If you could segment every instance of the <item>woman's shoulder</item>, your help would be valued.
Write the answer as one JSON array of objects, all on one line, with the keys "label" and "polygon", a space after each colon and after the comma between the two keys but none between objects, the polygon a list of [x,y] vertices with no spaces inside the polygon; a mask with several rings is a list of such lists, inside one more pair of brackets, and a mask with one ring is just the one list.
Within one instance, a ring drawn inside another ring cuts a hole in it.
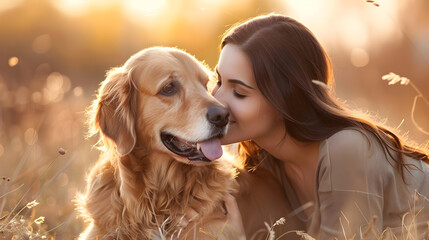
[{"label": "woman's shoulder", "polygon": [[329,145],[332,151],[333,150],[339,150],[346,149],[344,150],[354,149],[357,147],[370,147],[371,141],[370,143],[371,139],[370,133],[366,132],[366,131],[355,128],[347,128],[337,132],[325,140]]},{"label": "woman's shoulder", "polygon": [[364,184],[367,180],[379,182],[385,175],[393,174],[394,170],[389,164],[387,160],[382,147],[370,133],[362,130],[349,128],[342,130],[336,133],[322,142],[319,151],[319,182],[325,184],[326,190],[340,189],[352,187],[356,189],[363,190],[369,188]]},{"label": "woman's shoulder", "polygon": [[363,158],[367,159],[373,155],[377,152],[384,150],[376,140],[374,135],[373,137],[370,133],[363,130],[352,128],[348,128],[339,131],[334,134],[322,142],[320,147],[321,155],[325,155],[332,160],[341,160],[341,162],[347,161],[353,161],[359,158]]}]

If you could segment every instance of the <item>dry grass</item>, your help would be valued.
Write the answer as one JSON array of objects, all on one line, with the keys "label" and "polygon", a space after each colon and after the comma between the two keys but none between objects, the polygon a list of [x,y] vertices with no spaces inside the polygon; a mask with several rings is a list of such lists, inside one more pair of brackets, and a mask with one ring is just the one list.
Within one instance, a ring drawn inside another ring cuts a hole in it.
[{"label": "dry grass", "polygon": [[415,84],[409,79],[405,77],[402,77],[397,74],[390,72],[390,73],[383,76],[382,75],[382,80],[387,80],[388,82],[389,80],[388,85],[394,85],[398,83],[402,85],[408,85],[412,87],[412,88],[417,94],[414,98],[413,104],[411,108],[411,118],[412,122],[417,129],[421,132],[427,135],[429,135],[429,130],[426,130],[418,124],[414,117],[417,101],[421,98],[425,104],[429,107],[429,101],[423,94]]},{"label": "dry grass", "polygon": [[[82,224],[76,217],[72,200],[78,190],[82,190],[84,184],[85,172],[97,157],[97,151],[91,151],[92,141],[84,138],[86,130],[83,123],[83,113],[88,101],[81,91],[72,91],[80,86],[73,86],[67,77],[57,73],[47,72],[43,74],[31,76],[29,80],[33,83],[38,83],[13,88],[0,77],[0,235],[0,239],[42,239],[46,238],[67,239],[74,239],[83,228]],[[9,61],[12,66],[19,65],[19,58],[14,58]],[[35,201],[41,204],[29,209],[27,203]]]},{"label": "dry grass", "polygon": [[[27,184],[25,180],[15,188],[16,184],[9,178],[3,177],[0,184],[0,239],[55,239],[57,229],[66,228],[71,221],[73,214],[72,210],[67,219],[67,220],[55,226],[48,226],[45,216],[39,214],[37,210],[40,206],[37,200],[26,202],[26,199],[33,197],[37,199],[41,198],[46,189],[48,189],[67,168],[72,163],[75,158],[74,156],[70,157],[53,175],[48,178],[46,175],[50,172],[51,167],[61,158],[60,156],[65,154],[65,150],[60,148],[58,152],[58,157],[54,158],[50,163],[38,169],[31,169],[30,173],[40,170],[40,174],[32,182]],[[15,172],[12,179],[24,179],[21,175]],[[19,165],[24,165],[28,158],[23,158]],[[48,209],[44,209],[43,213],[49,213]],[[50,209],[53,211],[60,209]]]}]

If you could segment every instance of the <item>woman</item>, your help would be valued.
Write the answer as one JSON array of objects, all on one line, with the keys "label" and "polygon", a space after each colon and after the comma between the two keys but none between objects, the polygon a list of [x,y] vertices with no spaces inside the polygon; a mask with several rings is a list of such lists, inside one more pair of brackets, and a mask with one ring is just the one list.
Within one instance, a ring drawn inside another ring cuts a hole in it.
[{"label": "woman", "polygon": [[[371,238],[378,239],[395,233],[398,238],[410,234],[421,237],[428,232],[429,208],[429,187],[429,164],[428,154],[422,150],[406,145],[391,131],[353,114],[338,103],[330,91],[333,79],[332,69],[326,53],[310,31],[296,20],[280,15],[271,14],[252,19],[230,29],[222,39],[220,59],[216,68],[219,80],[212,94],[230,110],[230,126],[227,134],[222,140],[222,144],[239,143],[239,152],[247,169],[253,171],[263,168],[270,171],[281,183],[291,206],[296,210],[299,219],[304,223],[309,234],[317,239],[330,239],[334,237],[349,239]],[[233,202],[229,200],[227,206],[232,220],[240,219]]]}]

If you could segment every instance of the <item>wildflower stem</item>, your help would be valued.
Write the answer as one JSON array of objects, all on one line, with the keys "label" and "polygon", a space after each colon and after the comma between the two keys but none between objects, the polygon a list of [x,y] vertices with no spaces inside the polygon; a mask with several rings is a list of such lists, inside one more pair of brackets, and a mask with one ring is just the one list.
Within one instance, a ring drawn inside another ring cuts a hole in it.
[{"label": "wildflower stem", "polygon": [[[7,192],[0,196],[0,198],[2,198],[7,195],[11,193],[16,191],[23,186],[25,185],[23,184],[20,185],[20,186],[8,192]],[[0,214],[2,212],[0,208]]]},{"label": "wildflower stem", "polygon": [[[3,231],[9,224],[10,223],[25,209],[28,207],[25,206],[19,210],[11,219],[12,220],[6,221],[6,224],[2,225],[2,228],[1,226],[0,231]],[[8,217],[10,216],[9,214]]]},{"label": "wildflower stem", "polygon": [[429,132],[424,130],[423,128],[419,126],[414,117],[414,113],[415,111],[416,105],[418,98],[423,97],[420,95],[418,95],[414,97],[413,105],[411,111],[411,120],[415,127],[421,132],[427,135],[429,135]]},{"label": "wildflower stem", "polygon": [[418,96],[422,98],[427,105],[429,106],[429,102],[424,96],[414,83],[413,84],[410,80],[409,85],[411,85],[413,89],[417,92]]},{"label": "wildflower stem", "polygon": [[290,233],[295,233],[298,231],[294,230],[293,230],[286,232],[282,234],[278,237],[275,239],[278,240],[286,235]]},{"label": "wildflower stem", "polygon": [[422,98],[425,103],[429,106],[429,102],[420,91],[415,84],[413,84],[410,80],[409,84],[417,93],[418,95],[414,97],[414,99],[411,112],[411,120],[415,127],[421,132],[427,135],[429,135],[429,132],[424,130],[416,121],[414,117],[415,107],[416,109],[417,100],[420,98]]}]

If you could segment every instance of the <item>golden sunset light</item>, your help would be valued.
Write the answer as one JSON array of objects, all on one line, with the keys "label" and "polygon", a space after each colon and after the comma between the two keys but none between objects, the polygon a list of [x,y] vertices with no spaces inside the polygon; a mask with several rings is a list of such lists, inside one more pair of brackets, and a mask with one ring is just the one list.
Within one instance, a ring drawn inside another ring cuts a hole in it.
[{"label": "golden sunset light", "polygon": [[[386,126],[412,146],[428,150],[429,143],[429,0],[153,0],[0,0],[0,239],[76,239],[88,224],[81,221],[76,206],[76,195],[84,191],[90,167],[95,166],[100,153],[99,145],[104,142],[89,133],[90,107],[101,94],[96,95],[100,86],[113,89],[117,95],[137,89],[139,94],[153,94],[164,104],[170,103],[169,94],[179,93],[181,100],[192,95],[192,88],[179,85],[177,76],[172,73],[163,76],[172,84],[152,89],[142,87],[134,82],[136,67],[130,63],[127,75],[124,64],[141,50],[156,46],[177,48],[193,56],[202,64],[199,73],[207,66],[212,81],[207,84],[219,87],[226,82],[230,88],[229,95],[238,105],[220,103],[226,117],[224,125],[242,127],[238,122],[247,109],[256,109],[261,112],[260,120],[267,120],[269,127],[278,122],[278,118],[271,119],[268,110],[259,101],[248,107],[250,96],[261,96],[262,103],[275,101],[265,95],[289,103],[291,98],[277,97],[281,95],[262,93],[255,79],[249,85],[230,73],[246,67],[232,64],[235,55],[225,55],[219,44],[227,30],[257,16],[275,13],[295,19],[309,29],[326,52],[332,66],[335,83],[331,84],[318,74],[328,68],[316,66],[316,61],[306,59],[303,64],[317,68],[317,75],[296,66],[306,77],[297,77],[293,74],[283,74],[280,79],[296,78],[311,81],[312,89],[307,91],[303,83],[299,90],[312,96],[329,95],[357,115],[364,115]],[[236,143],[219,143],[227,132],[205,138],[183,139],[174,135],[168,136],[176,148],[190,145],[202,153],[210,143],[219,147],[210,152],[217,160],[224,149],[236,149]],[[103,145],[106,149],[115,148],[121,156],[119,142],[140,143],[140,134],[114,138],[124,131],[118,127],[113,133],[104,133],[107,139],[118,145]],[[109,124],[115,116],[129,127],[143,119],[142,114],[134,119],[114,115],[127,111],[107,109],[109,117],[103,124]],[[112,72],[122,70],[120,76],[128,81],[125,87],[113,84],[106,87],[101,84]],[[239,139],[245,143],[249,142],[256,146],[252,153],[260,157],[269,152],[253,139],[264,139],[262,134],[254,138]],[[288,52],[278,52],[289,66],[299,62]],[[122,99],[112,98],[109,103],[145,99],[136,93]],[[128,112],[135,114],[140,111],[145,113],[168,112],[159,108],[145,112],[142,107],[136,107]],[[269,73],[259,75],[249,67],[248,75],[256,79],[272,77]],[[314,44],[296,54],[303,57],[305,52],[314,53]],[[261,54],[260,58],[255,60],[245,55],[243,62],[264,62]],[[307,114],[300,102],[294,109],[299,114]],[[201,103],[194,96],[186,110]],[[111,175],[118,179],[123,172],[117,168]],[[216,76],[215,67],[230,69]],[[303,138],[302,142],[318,141],[323,138]],[[215,93],[205,89],[204,96],[212,97]],[[272,112],[283,114],[274,103]],[[288,42],[280,42],[276,49],[287,46]],[[153,134],[150,141],[157,141],[160,135]],[[181,64],[174,69],[189,70]],[[165,66],[173,67],[174,63],[166,61]],[[145,167],[138,166],[134,168],[143,172]],[[171,128],[162,126],[163,134]],[[186,133],[203,132],[204,128]],[[327,59],[321,50],[317,55]],[[315,110],[314,117],[323,114]],[[152,116],[144,119],[156,122]],[[295,88],[285,84],[288,91]],[[322,105],[331,111],[331,105]],[[221,64],[222,57],[227,63]],[[169,195],[164,199],[174,198]]]}]

